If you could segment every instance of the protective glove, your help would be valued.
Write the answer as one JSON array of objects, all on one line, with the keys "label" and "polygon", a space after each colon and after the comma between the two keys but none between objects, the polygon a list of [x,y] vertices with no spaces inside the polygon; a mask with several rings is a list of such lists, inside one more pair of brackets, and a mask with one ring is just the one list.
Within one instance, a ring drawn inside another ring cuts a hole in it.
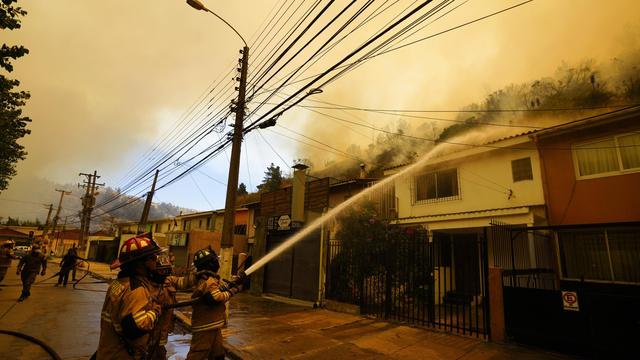
[{"label": "protective glove", "polygon": [[237,275],[232,277],[232,282],[237,286],[241,286],[245,281],[247,277],[246,272],[245,274],[244,270],[240,270]]}]

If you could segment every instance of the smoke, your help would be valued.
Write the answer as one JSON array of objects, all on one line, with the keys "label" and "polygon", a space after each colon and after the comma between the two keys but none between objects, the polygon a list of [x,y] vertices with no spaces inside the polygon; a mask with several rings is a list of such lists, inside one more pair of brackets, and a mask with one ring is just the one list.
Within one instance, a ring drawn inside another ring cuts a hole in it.
[{"label": "smoke", "polygon": [[[630,13],[640,11],[640,3],[626,0],[607,4],[597,1],[536,1],[519,9],[374,59],[334,83],[323,94],[311,99],[358,107],[393,109],[519,109],[547,107],[577,107],[589,104],[604,105],[628,101],[618,96],[622,85],[640,93],[640,81],[630,80],[637,73],[638,51],[628,49],[640,49],[640,21]],[[429,139],[439,139],[443,132],[456,122],[441,120],[431,120],[354,111],[317,110],[348,121],[339,121],[305,109],[290,115],[303,125],[296,129],[313,138],[356,156],[359,160],[302,145],[297,146],[301,156],[314,159],[315,172],[340,177],[357,176],[359,162],[366,162],[370,170],[380,167],[381,163],[403,163],[415,153],[423,154],[434,145],[429,141],[378,141],[388,135],[353,122],[396,132],[400,129],[408,135]],[[592,115],[597,112],[584,111],[536,114],[502,113],[486,116],[481,113],[422,113],[418,115],[464,122],[468,120],[471,125],[445,135],[450,139],[485,122],[509,125],[548,126]],[[424,37],[512,4],[487,1],[465,5],[420,33]],[[557,87],[557,80],[565,80],[562,96],[547,97],[548,103],[539,102],[548,88],[531,89],[535,81]],[[488,126],[474,130],[478,137],[490,132],[498,138],[524,132],[530,128],[507,128],[500,130]],[[593,92],[589,76],[595,71],[596,86],[600,87],[602,99],[576,96],[579,92]],[[574,81],[572,89],[565,83],[569,69],[582,70],[583,81]],[[487,104],[493,94],[495,103]],[[311,105],[327,105],[310,101]]]},{"label": "smoke", "polygon": [[[55,5],[34,1],[21,4],[30,13],[24,18],[22,30],[7,33],[7,44],[24,44],[31,53],[17,61],[12,76],[22,81],[22,88],[32,93],[24,114],[33,117],[32,134],[22,141],[28,152],[9,188],[21,188],[11,196],[39,203],[50,197],[32,197],[29,190],[39,186],[35,178],[45,178],[62,184],[78,181],[77,173],[98,170],[107,184],[113,185],[160,136],[178,121],[179,116],[210,82],[236,60],[239,40],[212,16],[188,8],[183,1],[115,0],[104,2],[60,0]],[[589,58],[608,67],[614,54],[624,61],[610,65],[620,71],[602,81],[619,84],[629,76],[634,60],[622,53],[624,49],[637,49],[640,41],[639,22],[640,3],[634,0],[607,2],[596,0],[537,0],[520,8],[372,60],[323,89],[324,93],[311,98],[347,105],[391,109],[459,109],[469,104],[482,101],[487,94],[512,84],[521,84],[552,73],[563,61],[572,65]],[[362,161],[372,173],[386,163],[403,162],[433,146],[431,141],[412,140],[375,131],[372,127],[435,140],[452,122],[337,110],[318,110],[331,115],[369,126],[365,127],[326,117],[307,110],[298,110],[285,114],[279,121],[297,131],[340,150],[339,155],[325,147],[321,150],[273,136],[275,149],[288,151],[283,156],[310,158],[316,172],[334,165],[346,177],[356,176]],[[277,1],[253,1],[247,12],[246,2],[215,2],[215,9],[249,39]],[[511,5],[515,1],[487,0],[467,3],[418,33],[414,38],[430,35]],[[187,186],[165,199],[179,201],[184,206],[189,196],[200,196]],[[253,142],[249,159],[270,154],[270,150]],[[328,54],[315,71],[322,70],[338,59]],[[370,29],[379,29],[388,21],[389,17],[369,22]],[[370,34],[344,44],[344,49],[351,50]],[[456,115],[439,113],[428,115],[458,121]],[[227,169],[226,158],[222,156],[218,168]],[[633,81],[628,81],[631,92],[637,91]],[[513,121],[501,117],[493,121]],[[501,106],[516,106],[505,102]]]}]

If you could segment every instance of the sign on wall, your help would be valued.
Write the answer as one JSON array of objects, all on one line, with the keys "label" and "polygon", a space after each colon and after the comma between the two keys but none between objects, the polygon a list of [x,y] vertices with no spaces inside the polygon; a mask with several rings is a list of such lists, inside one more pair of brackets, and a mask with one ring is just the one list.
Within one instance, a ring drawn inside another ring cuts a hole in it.
[{"label": "sign on wall", "polygon": [[279,231],[290,230],[292,227],[292,221],[290,215],[286,214],[287,215],[273,216],[268,218],[267,223],[267,229],[271,231]]},{"label": "sign on wall", "polygon": [[562,292],[563,309],[569,311],[579,311],[579,305],[578,301],[577,292],[569,291],[562,291],[561,294]]}]

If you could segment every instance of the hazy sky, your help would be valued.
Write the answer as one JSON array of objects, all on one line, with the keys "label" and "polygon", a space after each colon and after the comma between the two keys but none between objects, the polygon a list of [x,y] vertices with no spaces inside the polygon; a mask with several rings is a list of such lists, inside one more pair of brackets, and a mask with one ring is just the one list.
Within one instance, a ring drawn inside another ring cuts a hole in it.
[{"label": "hazy sky", "polygon": [[[241,43],[237,36],[210,14],[193,10],[182,0],[82,0],[24,0],[19,3],[30,13],[24,18],[22,29],[8,33],[3,31],[3,42],[25,45],[31,53],[15,62],[15,71],[9,75],[19,79],[32,96],[25,111],[33,119],[32,134],[22,141],[30,155],[18,167],[19,175],[1,197],[39,202],[51,200],[35,198],[25,189],[32,178],[41,177],[61,183],[76,183],[78,173],[97,170],[109,186],[123,186],[122,178],[218,77],[224,74],[236,60]],[[531,3],[492,18],[373,59],[325,88],[314,99],[356,106],[388,108],[451,109],[481,100],[487,93],[506,85],[551,75],[562,62],[575,63],[588,58],[604,63],[627,49],[637,47],[640,36],[640,2],[633,0],[536,0]],[[202,170],[159,192],[156,199],[195,209],[220,208],[224,203],[224,186],[210,179],[226,182],[229,157],[222,155],[209,162]],[[366,144],[371,138],[372,130],[351,129],[304,110],[291,110],[279,120],[285,126],[342,149],[352,143]],[[282,0],[208,1],[208,6],[232,23],[245,38],[252,39],[265,25],[271,11],[282,4]],[[241,180],[254,190],[270,161],[284,168],[283,162],[256,131],[245,139],[241,164]],[[416,34],[412,39],[426,36],[515,4],[520,1],[488,0],[457,1],[450,6],[462,5]],[[315,70],[326,68],[393,18],[399,10],[410,6],[415,1],[401,0],[392,8],[396,10],[371,22],[333,54],[328,54],[316,65]],[[334,155],[320,152],[266,130],[263,135],[287,162],[302,156],[313,156],[314,164],[322,164]],[[260,47],[249,40],[253,52],[250,68],[275,48],[263,43],[264,52],[260,55]],[[394,123],[397,119],[356,114],[360,120],[383,126]],[[336,1],[324,22],[345,5],[347,1]],[[300,9],[306,8],[313,1],[306,1]],[[0,208],[9,206],[7,202],[0,202]],[[275,131],[292,135],[276,127]],[[296,0],[292,9],[303,1]]]}]

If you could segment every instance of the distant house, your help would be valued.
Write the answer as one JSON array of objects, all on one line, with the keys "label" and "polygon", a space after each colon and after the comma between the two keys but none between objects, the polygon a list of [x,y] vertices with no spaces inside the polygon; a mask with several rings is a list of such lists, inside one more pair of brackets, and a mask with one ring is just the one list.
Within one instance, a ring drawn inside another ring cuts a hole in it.
[{"label": "distant house", "polygon": [[[150,233],[159,246],[172,252],[175,258],[175,265],[181,267],[191,266],[195,252],[210,245],[216,252],[220,252],[222,227],[224,210],[211,210],[207,211],[185,214],[169,218],[149,220],[146,226],[145,230]],[[234,261],[237,261],[238,253],[246,253],[249,247],[248,234],[248,229],[253,226],[249,224],[251,211],[247,208],[237,208],[235,213],[234,242]],[[126,222],[117,225],[120,243],[136,235],[138,231],[138,222]]]},{"label": "distant house", "polygon": [[8,240],[12,240],[18,245],[24,245],[29,246],[31,241],[28,234],[14,229],[10,227],[2,227],[0,230],[0,241]]}]

